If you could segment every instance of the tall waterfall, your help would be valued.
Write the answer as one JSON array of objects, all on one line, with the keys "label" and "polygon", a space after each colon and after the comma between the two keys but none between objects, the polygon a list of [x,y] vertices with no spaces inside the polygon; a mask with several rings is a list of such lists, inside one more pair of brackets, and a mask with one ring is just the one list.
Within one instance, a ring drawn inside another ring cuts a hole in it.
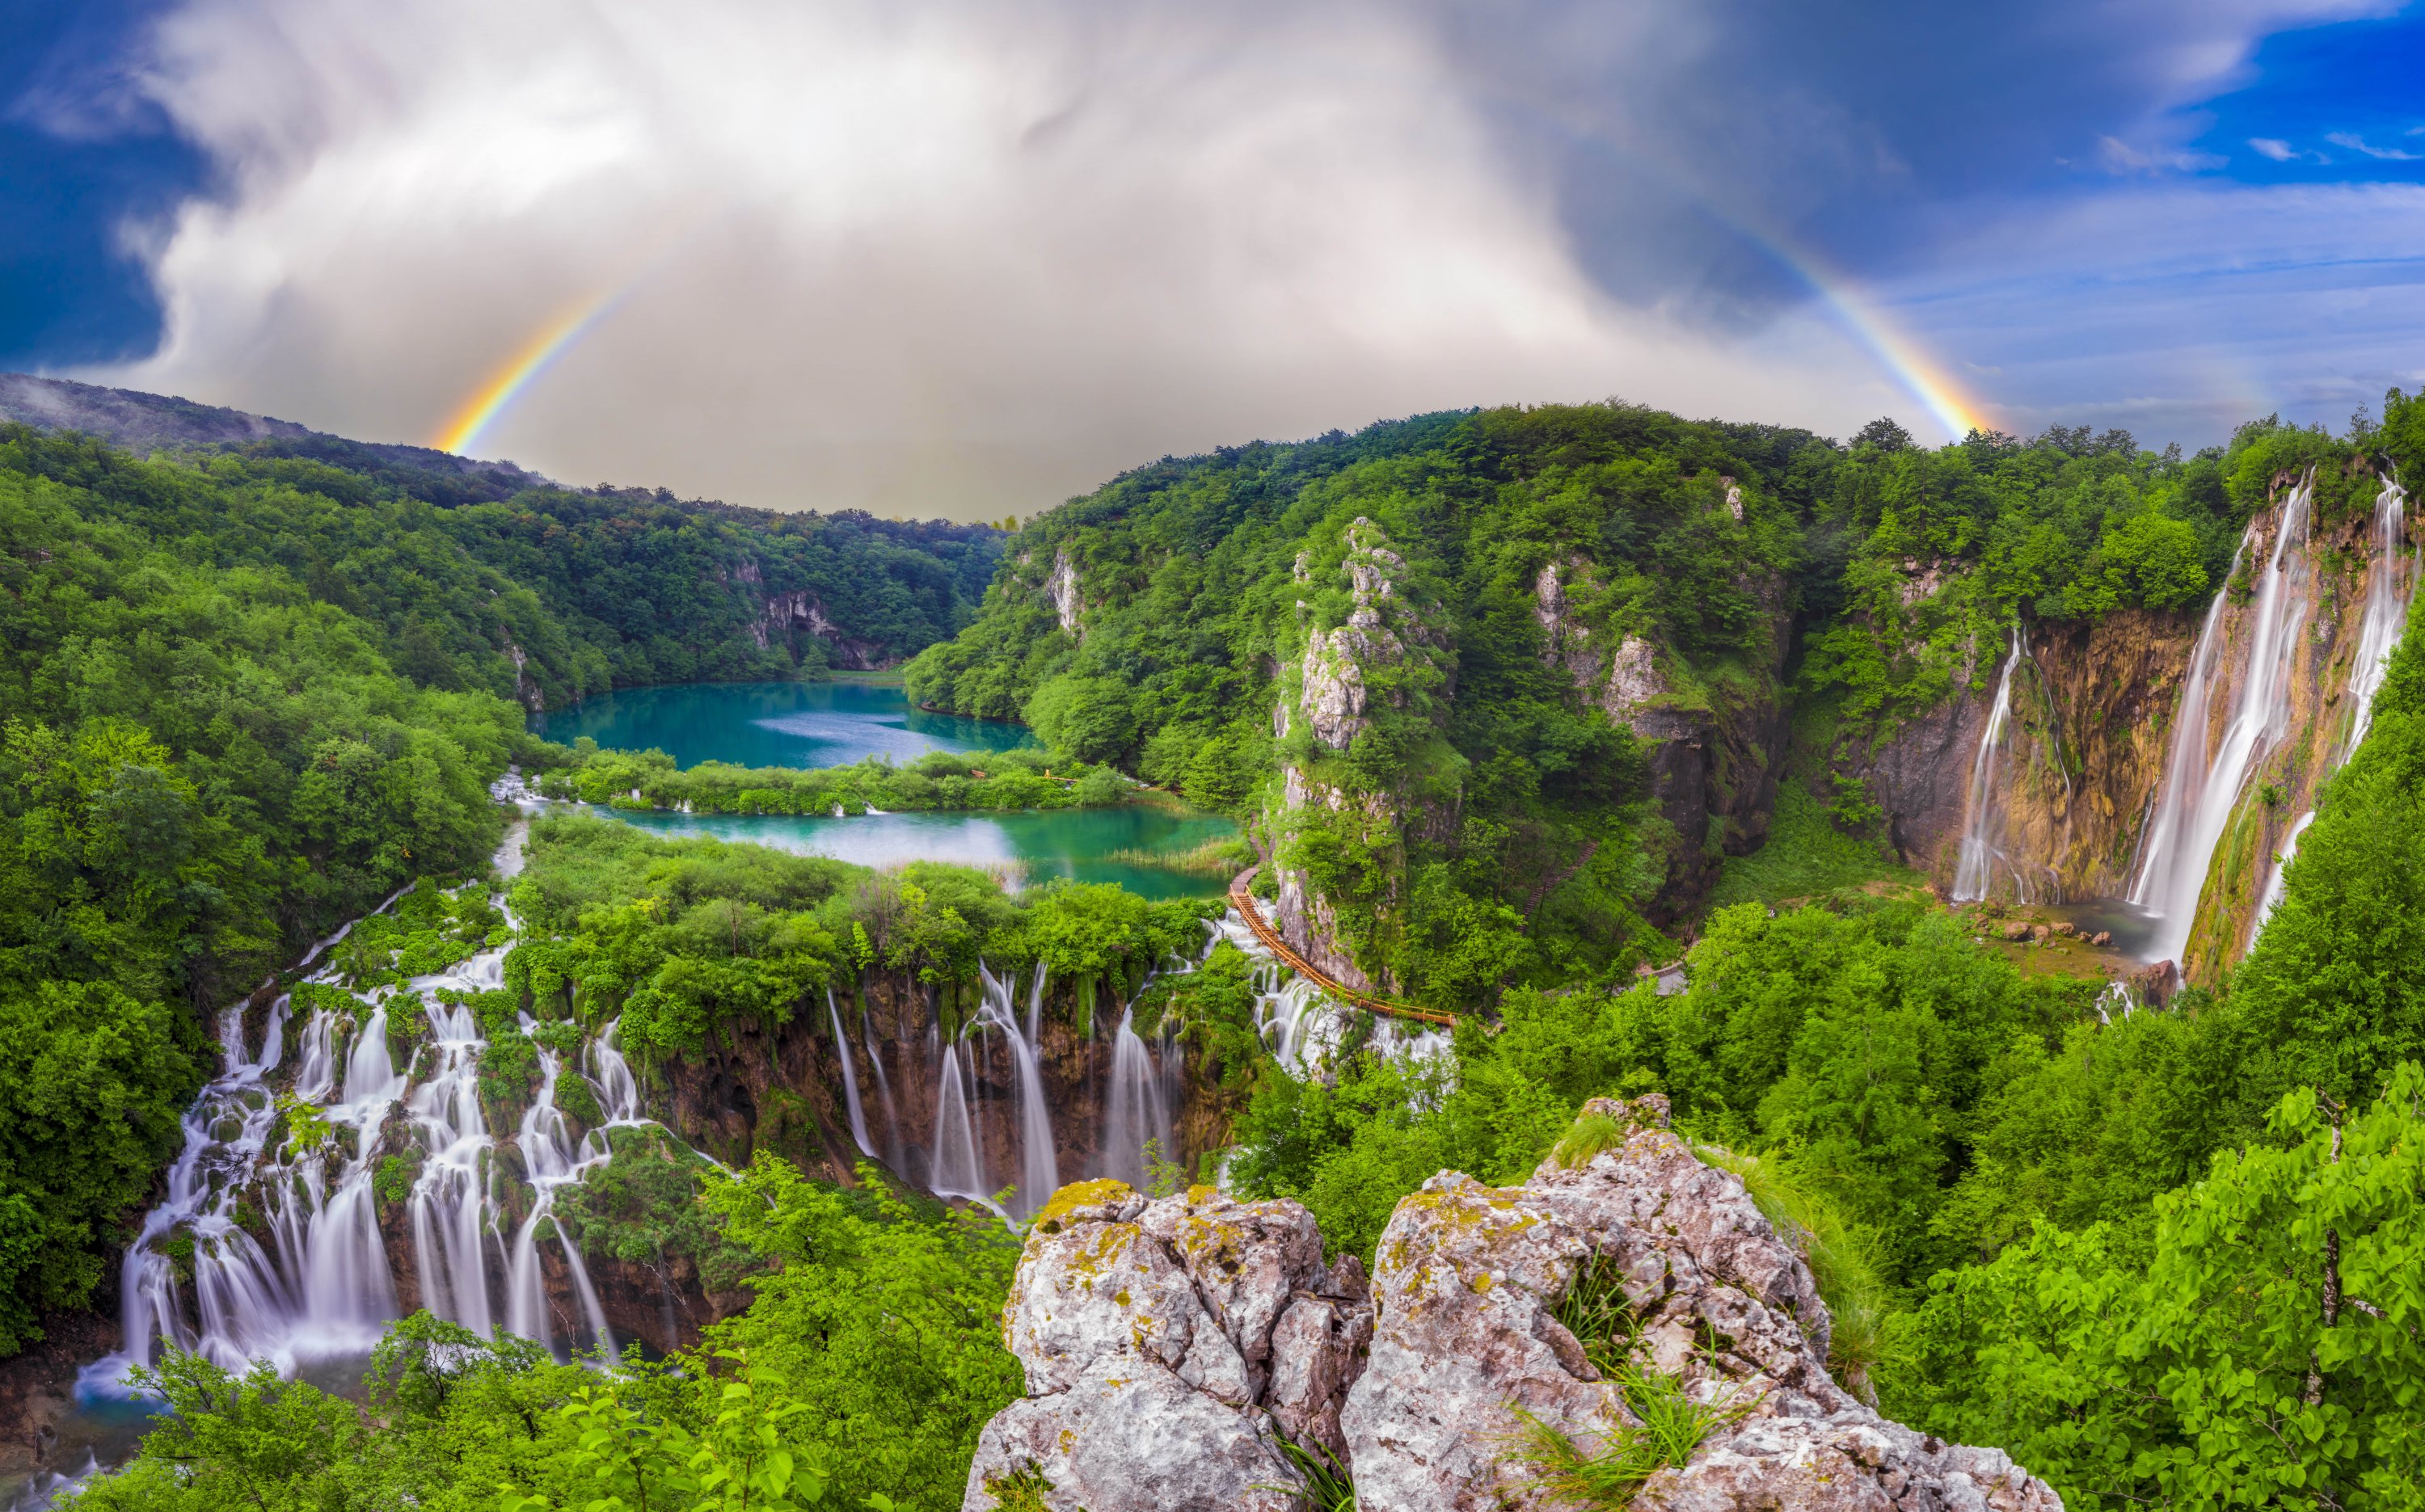
[{"label": "tall waterfall", "polygon": [[[2312,470],[2292,488],[2283,504],[2271,552],[2256,588],[2240,676],[2228,723],[2209,754],[2210,705],[2226,681],[2224,626],[2228,591],[2217,595],[2207,615],[2181,695],[2165,777],[2138,876],[2133,880],[2128,901],[2148,908],[2159,920],[2150,957],[2179,959],[2189,939],[2212,857],[2250,774],[2288,729],[2291,671],[2305,616],[2305,547],[2313,482]],[[2234,559],[2234,572],[2259,537],[2254,520]]]},{"label": "tall waterfall", "polygon": [[2417,568],[2406,544],[2404,488],[2395,474],[2385,480],[2377,496],[2373,523],[2374,553],[2369,567],[2366,609],[2349,678],[2350,727],[2337,746],[2335,762],[2346,761],[2365,738],[2370,725],[2372,705],[2384,683],[2391,657],[2404,631],[2417,584]]},{"label": "tall waterfall", "polygon": [[[2026,650],[2017,620],[2012,631],[2010,651],[2003,663],[1991,710],[1974,758],[1967,822],[1952,896],[1955,902],[1985,899],[1994,880],[1994,863],[2003,855],[1995,843],[1997,807],[1994,782],[1998,754],[2011,717],[2013,678]],[[2015,867],[2013,875],[2022,901],[2028,901],[2026,879]]]},{"label": "tall waterfall", "polygon": [[857,1077],[853,1047],[843,1029],[835,996],[829,986],[826,992],[834,1046],[845,1090],[847,1117],[852,1137],[860,1153],[872,1159],[877,1157],[868,1132]]},{"label": "tall waterfall", "polygon": [[[2391,656],[2404,631],[2417,583],[2416,565],[2406,546],[2405,492],[2396,474],[2385,479],[2377,496],[2373,519],[2373,554],[2369,565],[2366,604],[2345,692],[2347,728],[2331,751],[2330,768],[2337,768],[2356,751],[2370,727],[2372,705],[2385,679]],[[2287,867],[2295,855],[2298,840],[2316,817],[2311,807],[2293,822],[2273,860],[2263,889],[2255,928],[2259,931],[2282,898]]]}]

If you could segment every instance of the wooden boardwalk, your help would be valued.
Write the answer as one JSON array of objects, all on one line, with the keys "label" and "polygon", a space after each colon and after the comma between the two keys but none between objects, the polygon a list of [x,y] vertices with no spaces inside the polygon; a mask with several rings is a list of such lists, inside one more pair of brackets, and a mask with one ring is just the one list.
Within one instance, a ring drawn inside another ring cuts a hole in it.
[{"label": "wooden boardwalk", "polygon": [[1302,958],[1264,919],[1248,887],[1259,867],[1251,867],[1232,881],[1228,899],[1257,938],[1280,960],[1341,1003],[1375,1013],[1452,1027],[1458,1020],[1453,1014],[1413,1007],[1373,996],[1345,985]]}]

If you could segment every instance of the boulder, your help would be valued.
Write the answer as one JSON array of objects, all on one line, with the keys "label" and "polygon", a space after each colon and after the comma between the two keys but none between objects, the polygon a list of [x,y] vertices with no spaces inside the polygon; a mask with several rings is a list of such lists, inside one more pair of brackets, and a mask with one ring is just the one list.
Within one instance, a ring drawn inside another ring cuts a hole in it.
[{"label": "boulder", "polygon": [[[1036,1505],[1102,1512],[1287,1509],[1298,1480],[1280,1441],[1328,1445],[1347,1464],[1364,1512],[1504,1512],[1552,1506],[1526,1458],[1527,1418],[1587,1449],[1638,1427],[1631,1393],[1654,1383],[1709,1409],[1710,1430],[1687,1460],[1657,1471],[1632,1499],[1644,1512],[2062,1512],[2056,1495],[1997,1450],[1949,1445],[1883,1418],[1828,1374],[1829,1316],[1807,1266],[1733,1175],[1668,1130],[1664,1098],[1587,1104],[1615,1133],[1572,1166],[1546,1161],[1522,1186],[1500,1187],[1445,1171],[1400,1202],[1379,1243],[1369,1296],[1352,1260],[1325,1268],[1310,1220],[1293,1202],[1239,1202],[1207,1189],[1150,1203],[1113,1182],[1065,1189],[1032,1231],[1005,1315],[1006,1337],[1026,1369],[1029,1394],[986,1425],[964,1507],[979,1512],[1013,1485]],[[1579,1284],[1594,1287],[1623,1328],[1595,1327],[1566,1306]]]},{"label": "boulder", "polygon": [[984,1427],[963,1501],[969,1512],[993,1508],[1014,1486],[1050,1508],[1127,1512],[1293,1512],[1300,1477],[1282,1441],[1340,1455],[1339,1407],[1362,1365],[1372,1317],[1361,1268],[1353,1259],[1327,1267],[1311,1217],[1293,1202],[1240,1202],[1208,1186],[1152,1202],[1116,1181],[1065,1186],[1032,1224],[1004,1313],[1004,1340],[1022,1366],[1028,1393]]}]

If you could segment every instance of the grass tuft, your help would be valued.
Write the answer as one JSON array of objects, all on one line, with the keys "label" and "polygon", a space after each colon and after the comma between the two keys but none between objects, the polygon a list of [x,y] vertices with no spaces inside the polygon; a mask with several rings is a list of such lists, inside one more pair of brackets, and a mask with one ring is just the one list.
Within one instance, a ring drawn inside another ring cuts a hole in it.
[{"label": "grass tuft", "polygon": [[1509,1457],[1531,1466],[1523,1477],[1524,1488],[1540,1491],[1551,1501],[1602,1512],[1629,1507],[1645,1484],[1662,1470],[1685,1464],[1712,1432],[1747,1415],[1759,1399],[1732,1393],[1710,1404],[1693,1400],[1678,1378],[1630,1364],[1614,1378],[1638,1424],[1617,1426],[1588,1447],[1522,1408],[1512,1409],[1519,1425]]},{"label": "grass tuft", "polygon": [[1895,1298],[1880,1275],[1869,1238],[1830,1198],[1795,1179],[1778,1157],[1742,1154],[1713,1146],[1694,1146],[1702,1161],[1742,1178],[1754,1203],[1784,1240],[1803,1255],[1831,1318],[1827,1367],[1846,1389],[1874,1407],[1876,1372],[1900,1359]]},{"label": "grass tuft", "polygon": [[1551,1157],[1562,1169],[1576,1170],[1587,1164],[1599,1154],[1620,1148],[1629,1132],[1625,1125],[1606,1114],[1586,1112],[1565,1133],[1551,1149]]}]

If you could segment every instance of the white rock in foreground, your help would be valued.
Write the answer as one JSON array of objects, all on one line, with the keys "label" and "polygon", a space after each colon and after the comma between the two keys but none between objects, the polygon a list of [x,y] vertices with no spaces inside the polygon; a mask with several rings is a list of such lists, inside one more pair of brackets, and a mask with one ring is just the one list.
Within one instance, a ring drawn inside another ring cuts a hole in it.
[{"label": "white rock in foreground", "polygon": [[1625,1128],[1623,1141],[1572,1170],[1546,1162],[1522,1187],[1498,1188],[1446,1171],[1400,1202],[1381,1239],[1369,1303],[1353,1259],[1325,1270],[1311,1218],[1294,1202],[1239,1203],[1208,1189],[1152,1203],[1108,1181],[1065,1189],[1032,1231],[1005,1313],[1006,1339],[1025,1368],[1029,1393],[985,1427],[963,1506],[991,1509],[1010,1476],[1054,1512],[1292,1512],[1297,1480],[1278,1439],[1328,1446],[1350,1465],[1361,1512],[1498,1512],[1549,1506],[1518,1458],[1518,1408],[1586,1446],[1634,1423],[1622,1392],[1601,1378],[1555,1312],[1587,1262],[1618,1278],[1638,1328],[1636,1360],[1679,1381],[1696,1401],[1740,1406],[1682,1465],[1661,1470],[1633,1498],[1642,1512],[2062,1512],[2057,1495],[1994,1449],[1951,1446],[1885,1419],[1836,1384],[1823,1364],[1830,1321],[1807,1268],[1728,1172],[1705,1164],[1668,1129],[1663,1098],[1587,1105]]},{"label": "white rock in foreground", "polygon": [[1616,1269],[1639,1324],[1639,1359],[1681,1380],[1696,1401],[1753,1404],[1740,1420],[1718,1428],[1684,1465],[1653,1475],[1632,1502],[1645,1512],[1715,1512],[1718,1508],[1903,1509],[1908,1512],[2060,1512],[2060,1498],[1996,1450],[1949,1446],[1885,1419],[1835,1384],[1823,1363],[1829,1320],[1807,1266],[1754,1206],[1738,1177],[1702,1163],[1666,1126],[1665,1099],[1648,1096],[1630,1105],[1597,1100],[1586,1107],[1629,1126],[1624,1142],[1570,1171],[1548,1161],[1523,1187],[1494,1189],[1457,1172],[1441,1173],[1400,1203],[1381,1239],[1373,1284],[1376,1329],[1370,1363],[1352,1390],[1341,1421],[1363,1512],[1480,1512],[1545,1505],[1510,1453],[1518,1439],[1517,1405],[1586,1446],[1631,1416],[1615,1388],[1602,1384],[1553,1312],[1587,1257]]},{"label": "white rock in foreground", "polygon": [[1279,1438],[1341,1453],[1337,1415],[1371,1335],[1371,1312],[1359,1265],[1352,1259],[1326,1268],[1312,1218],[1295,1202],[1239,1202],[1208,1187],[1152,1202],[1115,1181],[1066,1186],[1033,1224],[1004,1313],[1005,1341],[1024,1368],[1028,1395],[995,1416],[983,1430],[963,1501],[967,1512],[993,1508],[1011,1486],[1023,1482],[1048,1507],[1093,1512],[1295,1512],[1300,1479]]}]

